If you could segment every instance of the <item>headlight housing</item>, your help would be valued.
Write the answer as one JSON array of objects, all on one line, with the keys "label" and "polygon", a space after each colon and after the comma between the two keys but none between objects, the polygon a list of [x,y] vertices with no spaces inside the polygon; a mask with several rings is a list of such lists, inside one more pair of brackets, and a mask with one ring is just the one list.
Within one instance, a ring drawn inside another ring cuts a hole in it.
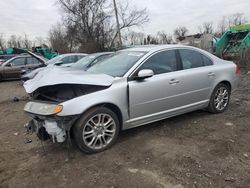
[{"label": "headlight housing", "polygon": [[44,115],[53,115],[58,113],[62,111],[63,110],[63,106],[61,105],[56,104],[52,104],[36,102],[29,102],[25,105],[24,110],[25,111],[33,114]]}]

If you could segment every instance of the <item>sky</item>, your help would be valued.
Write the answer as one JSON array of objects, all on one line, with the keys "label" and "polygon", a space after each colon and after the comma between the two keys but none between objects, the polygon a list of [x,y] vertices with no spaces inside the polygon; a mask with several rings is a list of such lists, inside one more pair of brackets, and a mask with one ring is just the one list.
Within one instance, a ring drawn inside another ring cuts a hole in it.
[{"label": "sky", "polygon": [[[156,34],[157,31],[161,31],[163,30],[172,35],[174,29],[179,26],[186,26],[189,30],[190,34],[197,32],[200,24],[207,21],[213,21],[215,28],[219,20],[224,16],[236,13],[244,13],[250,24],[250,0],[130,0],[132,4],[139,8],[147,8],[149,14],[150,22],[146,23],[142,28],[136,29],[149,34]],[[0,0],[0,33],[7,37],[13,34],[20,35],[27,34],[30,38],[42,37],[46,37],[51,26],[61,20],[60,12],[56,3],[56,0]],[[119,1],[123,0],[116,0]]]}]

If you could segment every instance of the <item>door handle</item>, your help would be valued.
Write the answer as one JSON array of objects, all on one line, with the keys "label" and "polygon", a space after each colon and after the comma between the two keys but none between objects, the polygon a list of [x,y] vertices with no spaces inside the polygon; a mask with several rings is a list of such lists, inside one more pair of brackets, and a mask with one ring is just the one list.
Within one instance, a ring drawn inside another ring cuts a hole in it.
[{"label": "door handle", "polygon": [[208,77],[214,77],[215,75],[215,73],[211,72],[209,72],[208,75]]},{"label": "door handle", "polygon": [[169,82],[169,84],[174,85],[180,82],[180,81],[175,79],[171,79]]}]

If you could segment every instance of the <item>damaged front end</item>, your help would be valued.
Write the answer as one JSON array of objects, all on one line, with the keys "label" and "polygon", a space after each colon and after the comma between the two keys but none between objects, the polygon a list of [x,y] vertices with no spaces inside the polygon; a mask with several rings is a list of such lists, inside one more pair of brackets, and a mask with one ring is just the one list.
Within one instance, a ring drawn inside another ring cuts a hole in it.
[{"label": "damaged front end", "polygon": [[107,86],[100,86],[73,84],[59,84],[61,85],[47,86],[41,87],[30,94],[31,101],[26,104],[24,108],[24,111],[29,114],[32,118],[26,127],[27,131],[31,132],[36,133],[39,139],[43,141],[50,139],[55,143],[61,143],[65,142],[70,135],[69,133],[72,126],[80,115],[62,116],[56,115],[63,110],[63,102],[73,99],[80,96],[99,91],[107,88]]},{"label": "damaged front end", "polygon": [[70,135],[69,133],[72,126],[79,117],[81,112],[71,113],[75,109],[70,109],[64,106],[63,105],[71,100],[74,100],[75,98],[102,90],[103,90],[111,86],[114,79],[113,77],[103,74],[89,74],[84,71],[72,69],[67,71],[63,69],[55,68],[53,69],[39,72],[34,78],[24,83],[24,87],[30,98],[30,102],[25,105],[24,110],[27,113],[33,118],[28,124],[27,129],[31,131],[36,133],[40,140],[46,140],[50,138],[55,142],[64,142]]},{"label": "damaged front end", "polygon": [[60,117],[55,114],[60,113],[58,112],[62,111],[63,107],[64,106],[60,105],[46,103],[36,102],[30,101],[32,102],[28,102],[25,106],[24,111],[28,113],[32,118],[29,122],[26,127],[27,131],[32,133],[36,133],[39,139],[43,141],[50,139],[55,143],[57,143],[55,142],[61,143],[65,142],[66,139],[69,134],[68,134],[73,124],[77,119],[78,115],[74,116]]}]

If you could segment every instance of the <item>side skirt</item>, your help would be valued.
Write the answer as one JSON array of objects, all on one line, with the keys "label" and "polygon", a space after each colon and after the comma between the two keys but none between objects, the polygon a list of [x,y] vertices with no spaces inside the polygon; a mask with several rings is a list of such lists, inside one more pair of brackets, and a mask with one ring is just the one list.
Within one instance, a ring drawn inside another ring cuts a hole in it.
[{"label": "side skirt", "polygon": [[145,116],[132,119],[128,120],[129,121],[124,122],[123,126],[123,130],[124,130],[136,127],[154,122],[179,115],[197,110],[205,108],[209,104],[209,100],[205,100],[203,101],[202,101],[188,105],[187,105],[169,110],[156,113]]}]

